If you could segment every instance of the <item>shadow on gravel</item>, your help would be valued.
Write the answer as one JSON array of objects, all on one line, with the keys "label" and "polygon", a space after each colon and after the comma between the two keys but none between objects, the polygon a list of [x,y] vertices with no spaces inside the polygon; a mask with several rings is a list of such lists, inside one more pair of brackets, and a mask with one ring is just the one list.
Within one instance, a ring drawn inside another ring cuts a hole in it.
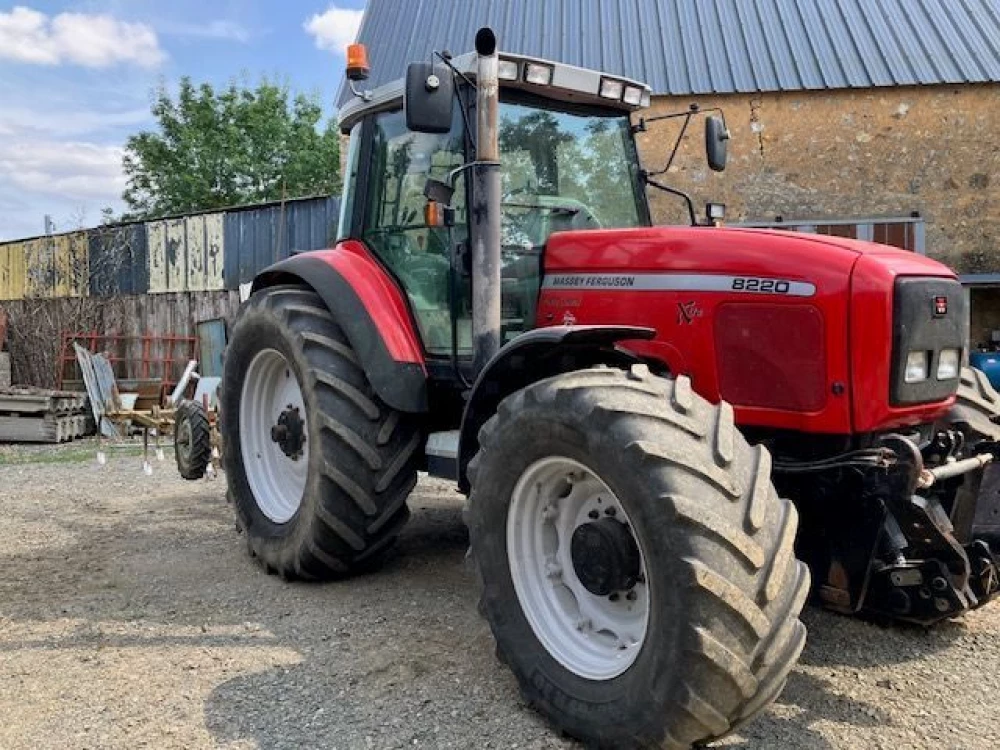
[{"label": "shadow on gravel", "polygon": [[726,747],[747,748],[781,747],[820,750],[836,747],[811,727],[820,722],[846,723],[867,728],[882,726],[891,721],[891,716],[876,705],[831,691],[825,681],[800,671],[793,671],[783,692],[776,702],[776,708],[760,716],[738,732],[745,740]]},{"label": "shadow on gravel", "polygon": [[902,663],[925,657],[947,649],[966,632],[961,620],[945,621],[930,629],[904,624],[882,625],[825,611],[815,606],[808,606],[801,616],[809,631],[805,649],[800,661],[805,664],[818,667],[835,666],[863,668]]},{"label": "shadow on gravel", "polygon": [[286,619],[265,618],[259,622],[284,645],[296,650],[303,659],[298,665],[273,667],[255,674],[243,674],[215,687],[204,704],[205,725],[217,743],[249,742],[262,749],[308,747],[371,748],[413,746],[458,747],[510,746],[502,737],[511,736],[523,746],[525,738],[548,736],[544,723],[519,701],[513,679],[497,662],[488,629],[476,612],[474,584],[463,562],[468,540],[459,504],[454,507],[421,507],[418,501],[394,551],[379,571],[348,581],[324,585],[297,584],[292,587],[355,600],[362,607],[352,615],[329,618],[328,634],[319,640],[297,637],[294,614]]}]

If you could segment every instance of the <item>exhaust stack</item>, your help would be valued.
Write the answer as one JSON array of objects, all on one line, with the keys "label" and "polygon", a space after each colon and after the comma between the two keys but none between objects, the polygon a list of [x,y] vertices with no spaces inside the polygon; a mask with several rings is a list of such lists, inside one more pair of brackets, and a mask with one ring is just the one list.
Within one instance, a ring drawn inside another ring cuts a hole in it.
[{"label": "exhaust stack", "polygon": [[497,41],[493,30],[486,26],[477,32],[474,43],[477,54],[477,141],[476,160],[481,163],[474,168],[473,177],[474,197],[471,217],[472,320],[473,360],[475,375],[479,374],[501,346],[501,177],[499,167],[499,144],[498,121],[499,91]]}]

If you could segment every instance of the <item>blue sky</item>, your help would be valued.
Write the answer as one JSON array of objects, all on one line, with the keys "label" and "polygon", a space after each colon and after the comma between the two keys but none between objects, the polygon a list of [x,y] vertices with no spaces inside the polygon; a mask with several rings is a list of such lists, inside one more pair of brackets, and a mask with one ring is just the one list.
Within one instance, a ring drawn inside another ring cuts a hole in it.
[{"label": "blue sky", "polygon": [[149,113],[151,91],[161,83],[171,86],[183,75],[220,85],[248,77],[252,83],[263,75],[287,82],[294,90],[319,94],[330,113],[344,67],[343,48],[355,35],[365,0],[215,0],[84,0],[79,2],[34,0],[10,3],[0,0],[0,240],[42,234],[45,214],[50,214],[58,231],[99,223],[101,207],[123,208],[119,199],[124,183],[120,170],[121,148],[129,134],[154,126]]}]

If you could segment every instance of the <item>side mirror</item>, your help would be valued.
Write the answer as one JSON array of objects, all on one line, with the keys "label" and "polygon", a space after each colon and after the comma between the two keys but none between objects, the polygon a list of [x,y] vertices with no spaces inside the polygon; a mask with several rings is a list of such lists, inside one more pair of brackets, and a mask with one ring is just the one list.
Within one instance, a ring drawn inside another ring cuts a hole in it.
[{"label": "side mirror", "polygon": [[407,128],[414,132],[437,134],[451,131],[454,100],[454,81],[450,70],[444,65],[425,62],[409,63],[406,75],[404,94],[404,108]]},{"label": "side mirror", "polygon": [[721,172],[726,168],[727,158],[727,147],[730,136],[723,119],[715,115],[707,117],[705,127],[706,153],[708,165],[714,171]]}]

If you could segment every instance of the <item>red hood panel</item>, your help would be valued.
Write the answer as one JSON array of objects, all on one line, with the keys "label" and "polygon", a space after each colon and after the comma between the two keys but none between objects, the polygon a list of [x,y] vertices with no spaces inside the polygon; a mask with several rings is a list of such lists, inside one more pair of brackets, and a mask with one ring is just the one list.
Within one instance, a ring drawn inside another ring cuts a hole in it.
[{"label": "red hood panel", "polygon": [[[545,252],[545,282],[539,300],[537,325],[580,324],[625,324],[649,326],[658,330],[655,341],[630,343],[627,348],[665,363],[670,371],[690,375],[698,392],[713,402],[724,396],[734,402],[739,423],[820,432],[868,431],[934,419],[947,404],[930,404],[893,410],[888,404],[889,351],[892,345],[892,298],[897,275],[955,277],[947,267],[923,256],[887,246],[836,237],[771,230],[700,227],[653,227],[649,228],[563,232],[551,235]],[[807,370],[818,384],[801,399],[808,409],[765,408],[749,394],[741,394],[739,378],[725,380],[736,342],[742,347],[737,369],[742,373],[753,358],[771,357],[773,380],[786,379],[789,389],[805,378]],[[809,353],[809,336],[822,336],[822,352]],[[782,346],[802,355],[782,361]],[[819,333],[805,334],[808,326],[818,327]]]},{"label": "red hood panel", "polygon": [[[904,274],[954,276],[946,266],[913,252],[875,243],[823,235],[763,229],[665,226],[644,228],[574,231],[554,233],[549,240],[546,252],[546,268],[554,271],[581,267],[581,252],[587,258],[582,264],[594,271],[648,270],[699,271],[725,273],[735,270],[742,274],[783,275],[775,266],[786,266],[782,259],[801,264],[799,270],[806,273],[813,271],[818,262],[849,265],[860,256],[876,256]],[[730,268],[729,263],[739,264],[737,268]]]}]

